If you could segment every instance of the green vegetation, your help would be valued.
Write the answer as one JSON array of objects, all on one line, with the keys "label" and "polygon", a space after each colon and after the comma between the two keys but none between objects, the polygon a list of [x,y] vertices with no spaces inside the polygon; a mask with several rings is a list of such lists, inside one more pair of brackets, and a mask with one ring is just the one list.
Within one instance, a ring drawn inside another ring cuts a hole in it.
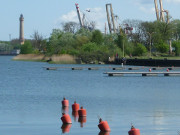
[{"label": "green vegetation", "polygon": [[[7,44],[7,46],[11,44],[15,48],[21,48],[21,54],[26,54],[30,53],[39,54],[44,54],[47,56],[51,56],[54,54],[60,55],[61,54],[68,54],[80,59],[85,63],[96,62],[107,62],[109,58],[114,58],[118,53],[119,58],[123,58],[123,53],[126,58],[131,57],[150,58],[148,57],[158,58],[166,56],[173,58],[177,58],[180,54],[180,20],[174,20],[169,22],[171,23],[157,21],[151,22],[145,22],[137,20],[125,20],[122,24],[128,24],[129,27],[133,27],[133,31],[127,31],[126,26],[122,27],[119,33],[113,34],[104,34],[97,30],[92,31],[84,28],[80,29],[79,25],[73,22],[63,23],[63,27],[61,31],[61,29],[53,29],[50,36],[47,40],[40,34],[36,30],[34,33],[31,40],[26,41],[24,45],[20,46],[13,40]],[[4,48],[0,42],[0,49]],[[172,43],[172,49],[170,46]]]}]

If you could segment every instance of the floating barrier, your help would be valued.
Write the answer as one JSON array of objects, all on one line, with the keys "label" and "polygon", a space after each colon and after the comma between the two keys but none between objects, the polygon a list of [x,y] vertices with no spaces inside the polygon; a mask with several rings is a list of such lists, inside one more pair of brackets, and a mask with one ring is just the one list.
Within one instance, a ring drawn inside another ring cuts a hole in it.
[{"label": "floating barrier", "polygon": [[101,131],[106,132],[110,132],[110,128],[107,121],[102,121],[101,117],[99,120],[99,125],[98,126]]},{"label": "floating barrier", "polygon": [[71,129],[72,124],[62,124],[61,129],[62,129],[62,133],[69,133],[70,131],[70,127]]},{"label": "floating barrier", "polygon": [[69,105],[69,101],[64,98],[63,97],[62,106],[64,107],[68,107]]},{"label": "floating barrier", "polygon": [[82,108],[84,107],[81,107],[78,111],[79,117],[86,117],[87,116],[86,111],[87,110]]},{"label": "floating barrier", "polygon": [[139,70],[141,68],[137,67],[132,67],[128,68],[128,70]]},{"label": "floating barrier", "polygon": [[89,67],[88,70],[98,70],[100,68],[96,67]]},{"label": "floating barrier", "polygon": [[180,72],[106,72],[103,74],[108,74],[108,76],[123,76],[125,74],[142,74],[142,76],[153,76],[157,75],[162,74],[165,76],[176,76],[180,75]]},{"label": "floating barrier", "polygon": [[61,119],[64,125],[65,124],[72,124],[71,118],[70,118],[69,114],[62,113],[62,115]]},{"label": "floating barrier", "polygon": [[73,67],[72,70],[83,70],[83,67]]},{"label": "floating barrier", "polygon": [[140,135],[140,130],[135,128],[133,127],[135,126],[132,126],[130,131],[127,133],[130,135]]},{"label": "floating barrier", "polygon": [[115,67],[111,69],[114,70],[122,70],[126,68],[121,67]]},{"label": "floating barrier", "polygon": [[72,106],[72,110],[73,112],[77,112],[79,109],[79,105],[80,104],[76,103],[76,100]]},{"label": "floating barrier", "polygon": [[57,68],[55,67],[50,67],[46,68],[46,70],[57,70]]}]

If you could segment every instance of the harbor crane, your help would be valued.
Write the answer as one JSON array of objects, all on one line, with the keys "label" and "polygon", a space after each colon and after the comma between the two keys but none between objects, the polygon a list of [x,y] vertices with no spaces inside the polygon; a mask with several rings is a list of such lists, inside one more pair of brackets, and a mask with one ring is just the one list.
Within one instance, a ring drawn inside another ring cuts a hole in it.
[{"label": "harbor crane", "polygon": [[85,26],[84,25],[80,14],[79,4],[76,3],[75,5],[76,7],[78,17],[80,25],[81,28]]},{"label": "harbor crane", "polygon": [[165,18],[164,13],[165,11],[167,18],[166,22],[167,21],[168,24],[169,22],[169,14],[168,10],[164,10],[163,7],[163,5],[162,0],[159,0],[160,7],[160,11],[158,8],[158,5],[157,0],[154,0],[155,8],[156,15],[157,21],[160,21],[165,22]]},{"label": "harbor crane", "polygon": [[[79,6],[79,4],[77,3],[75,3],[76,8],[79,21],[80,27],[83,28],[90,30],[93,30],[95,27],[95,22],[91,21],[87,21],[87,17],[86,17],[85,13],[81,12]],[[91,12],[91,10],[89,9],[87,9],[86,12]]]},{"label": "harbor crane", "polygon": [[[109,32],[112,33],[116,33],[115,19],[113,18],[115,18],[113,12],[112,4],[106,4],[107,20],[108,20]],[[110,7],[110,12],[109,10]],[[110,15],[111,13],[111,17]]]}]

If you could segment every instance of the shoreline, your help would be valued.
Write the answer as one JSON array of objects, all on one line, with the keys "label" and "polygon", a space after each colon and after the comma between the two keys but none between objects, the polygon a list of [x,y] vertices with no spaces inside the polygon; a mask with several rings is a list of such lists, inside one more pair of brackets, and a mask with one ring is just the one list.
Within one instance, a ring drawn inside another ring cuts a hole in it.
[{"label": "shoreline", "polygon": [[79,63],[76,57],[74,57],[70,55],[65,54],[61,55],[58,55],[46,56],[42,54],[20,54],[18,55],[12,58],[14,59],[11,60],[20,61],[28,61],[43,62],[47,62],[53,64],[79,64]]}]

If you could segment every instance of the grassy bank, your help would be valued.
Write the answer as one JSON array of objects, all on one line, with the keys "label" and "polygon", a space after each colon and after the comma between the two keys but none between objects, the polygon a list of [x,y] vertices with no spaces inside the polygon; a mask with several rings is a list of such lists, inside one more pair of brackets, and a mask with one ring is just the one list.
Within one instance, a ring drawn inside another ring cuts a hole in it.
[{"label": "grassy bank", "polygon": [[77,64],[76,58],[70,55],[65,54],[63,55],[58,55],[46,56],[42,54],[21,54],[16,56],[12,59],[14,60],[21,61],[31,61],[44,62],[48,62],[54,64]]}]

